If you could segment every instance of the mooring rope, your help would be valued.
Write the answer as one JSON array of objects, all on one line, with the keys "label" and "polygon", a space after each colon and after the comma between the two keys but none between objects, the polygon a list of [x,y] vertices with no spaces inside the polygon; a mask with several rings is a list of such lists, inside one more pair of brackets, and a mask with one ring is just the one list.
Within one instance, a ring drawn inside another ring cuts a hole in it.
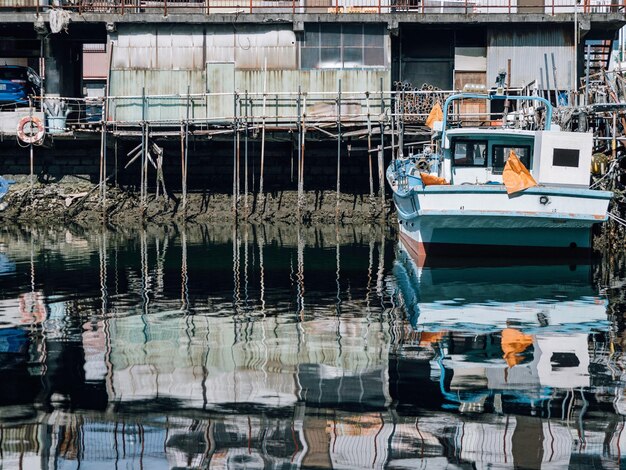
[{"label": "mooring rope", "polygon": [[625,227],[626,227],[626,220],[614,214],[609,212],[608,214],[607,212],[608,217],[621,225]]}]

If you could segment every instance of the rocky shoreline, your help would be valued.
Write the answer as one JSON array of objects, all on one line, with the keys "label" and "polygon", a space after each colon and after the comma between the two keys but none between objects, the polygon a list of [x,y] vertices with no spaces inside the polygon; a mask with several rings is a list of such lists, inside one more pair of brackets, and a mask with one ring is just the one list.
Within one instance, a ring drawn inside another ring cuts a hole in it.
[{"label": "rocky shoreline", "polygon": [[322,191],[306,192],[298,212],[298,194],[294,191],[282,191],[260,195],[256,194],[240,195],[235,211],[232,195],[208,192],[187,194],[187,209],[183,209],[182,196],[178,194],[163,196],[149,195],[146,203],[142,204],[138,193],[118,188],[108,188],[104,202],[98,186],[87,182],[59,183],[36,183],[32,186],[27,182],[20,182],[13,185],[2,201],[0,207],[0,222],[57,223],[88,223],[103,222],[118,225],[129,223],[184,221],[206,222],[243,220],[272,222],[276,221],[313,223],[338,222],[344,223],[385,222],[393,216],[388,199],[383,208],[380,198],[372,198],[368,195],[340,194],[339,203],[335,191]]},{"label": "rocky shoreline", "polygon": [[[160,195],[150,194],[146,204],[142,204],[138,192],[113,187],[107,189],[104,205],[98,186],[87,182],[77,181],[69,183],[36,183],[32,186],[25,180],[12,185],[0,204],[0,224],[20,223],[50,225],[76,224],[86,226],[93,224],[107,224],[117,226],[190,222],[205,223],[229,223],[234,221],[303,223],[308,224],[355,224],[374,223],[383,225],[395,222],[395,214],[390,200],[386,198],[384,207],[379,197],[372,198],[368,195],[340,194],[338,205],[335,191],[319,191],[306,192],[299,212],[297,191],[278,191],[261,196],[257,194],[240,195],[235,213],[232,194],[194,192],[187,195],[187,209],[183,209],[181,194]],[[593,249],[601,252],[626,250],[626,238],[623,227],[610,220],[594,231]]]}]

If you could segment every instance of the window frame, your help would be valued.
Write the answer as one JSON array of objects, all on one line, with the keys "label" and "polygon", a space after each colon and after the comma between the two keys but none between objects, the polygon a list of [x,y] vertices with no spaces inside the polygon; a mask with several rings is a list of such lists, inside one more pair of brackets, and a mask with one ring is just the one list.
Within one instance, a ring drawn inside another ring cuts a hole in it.
[{"label": "window frame", "polygon": [[502,174],[505,166],[506,166],[506,161],[503,153],[503,163],[502,167],[496,167],[495,163],[496,159],[496,148],[522,149],[527,149],[528,153],[528,164],[526,164],[516,151],[516,154],[522,163],[529,170],[531,170],[532,160],[532,144],[511,144],[493,143],[491,151],[491,166],[493,174]]},{"label": "window frame", "polygon": [[[388,68],[387,43],[384,24],[373,23],[307,23],[305,27],[302,41],[300,41],[300,70],[358,70],[362,69],[371,70]],[[322,52],[338,52],[334,65],[322,67]],[[346,51],[353,52],[360,51],[360,65],[346,65]],[[323,38],[324,34],[338,34],[332,30],[338,28],[339,44],[326,44]],[[381,62],[375,65],[366,65],[366,57],[371,58],[382,51]],[[359,27],[358,45],[355,45],[354,30],[355,26]],[[312,51],[316,51],[315,61],[305,59],[305,54],[312,54]],[[307,35],[315,36],[312,41],[312,45],[307,44]],[[380,34],[374,34],[376,28]],[[324,28],[330,28],[326,32]]]},{"label": "window frame", "polygon": [[[488,165],[488,156],[489,142],[488,140],[468,139],[455,139],[453,142],[451,155],[454,167],[465,168],[486,168]],[[456,160],[456,149],[458,144],[464,144],[483,145],[485,146],[484,163],[481,165],[463,163],[459,164]]]}]

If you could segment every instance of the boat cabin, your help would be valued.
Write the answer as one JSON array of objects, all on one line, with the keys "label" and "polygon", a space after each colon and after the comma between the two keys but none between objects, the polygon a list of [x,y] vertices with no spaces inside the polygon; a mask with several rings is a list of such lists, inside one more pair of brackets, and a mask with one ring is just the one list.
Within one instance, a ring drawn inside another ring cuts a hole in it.
[{"label": "boat cabin", "polygon": [[576,133],[556,131],[535,131],[515,129],[493,129],[460,128],[447,130],[445,137],[442,176],[453,185],[466,184],[502,184],[502,172],[512,149],[518,157],[539,183],[561,186],[578,186],[589,187],[589,170],[591,165],[592,137],[591,133]]}]

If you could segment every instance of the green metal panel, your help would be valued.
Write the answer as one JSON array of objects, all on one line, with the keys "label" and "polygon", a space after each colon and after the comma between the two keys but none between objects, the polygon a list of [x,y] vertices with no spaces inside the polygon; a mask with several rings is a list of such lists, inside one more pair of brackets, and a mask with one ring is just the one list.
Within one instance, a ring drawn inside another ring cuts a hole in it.
[{"label": "green metal panel", "polygon": [[[186,117],[187,90],[192,94],[201,94],[205,93],[206,76],[204,71],[184,70],[175,71],[169,70],[116,70],[111,72],[111,96],[122,97],[130,96],[134,98],[118,98],[112,103],[110,116],[114,119],[120,121],[141,121],[143,114],[141,97],[145,87],[145,96],[172,95],[179,95],[172,98],[158,98],[152,97],[146,100],[145,120],[156,121],[170,120],[178,122]],[[190,108],[190,118],[203,118],[206,114],[204,99],[194,99]]]},{"label": "green metal panel", "polygon": [[209,96],[207,99],[207,118],[225,118],[234,115],[234,101],[233,94],[236,88],[236,83],[235,66],[234,62],[215,62],[206,64],[206,92],[211,93],[225,94],[226,95]]}]

